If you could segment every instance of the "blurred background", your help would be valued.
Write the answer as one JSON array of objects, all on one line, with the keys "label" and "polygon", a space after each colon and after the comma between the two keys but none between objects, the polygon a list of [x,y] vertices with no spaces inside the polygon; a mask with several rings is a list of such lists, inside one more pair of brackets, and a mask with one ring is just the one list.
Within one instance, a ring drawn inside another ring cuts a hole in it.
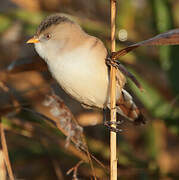
[{"label": "blurred background", "polygon": [[[97,111],[91,111],[83,109],[79,103],[67,96],[52,78],[47,70],[46,65],[40,58],[35,51],[33,45],[27,45],[26,42],[35,32],[37,27],[43,18],[52,13],[57,12],[68,14],[77,22],[90,34],[99,37],[110,51],[110,0],[32,0],[28,1],[24,0],[1,0],[0,5],[0,116],[4,129],[11,163],[14,175],[16,179],[49,180],[54,179],[67,180],[73,178],[73,174],[66,175],[67,171],[78,163],[81,159],[85,159],[86,155],[82,153],[72,144],[65,146],[67,142],[66,137],[62,132],[53,127],[44,119],[35,113],[36,111],[53,119],[54,112],[50,111],[48,105],[45,107],[43,102],[47,94],[53,89],[62,99],[80,125],[84,127],[84,132],[89,150],[96,158],[102,162],[105,167],[109,168],[109,130],[102,125],[102,113]],[[141,83],[145,90],[142,94],[129,79],[126,88],[132,95],[138,105],[142,110],[148,121],[146,125],[142,126],[135,126],[125,121],[121,126],[123,132],[118,135],[118,154],[119,164],[118,169],[119,179],[145,180],[150,179],[163,179],[161,180],[179,179],[179,83],[179,46],[165,46],[161,47],[142,47],[121,58],[120,61],[126,66],[128,70],[134,74]],[[136,42],[144,40],[162,32],[179,27],[179,0],[122,0],[117,4],[118,10],[116,23],[117,27],[116,37],[118,50]],[[84,163],[79,166],[77,175],[79,179],[90,179],[93,175],[90,165],[88,163]],[[98,179],[109,179],[109,171],[93,161],[96,175]],[[1,148],[0,151],[0,180],[8,179]],[[22,107],[27,107],[33,111],[24,110]]]}]

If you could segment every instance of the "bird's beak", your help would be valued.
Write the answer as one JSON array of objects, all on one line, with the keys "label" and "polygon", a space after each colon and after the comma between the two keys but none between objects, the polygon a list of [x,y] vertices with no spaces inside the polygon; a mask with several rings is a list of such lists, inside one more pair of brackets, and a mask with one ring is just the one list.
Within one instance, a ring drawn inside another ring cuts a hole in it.
[{"label": "bird's beak", "polygon": [[34,37],[30,39],[25,43],[39,43],[40,42],[38,38],[34,36]]}]

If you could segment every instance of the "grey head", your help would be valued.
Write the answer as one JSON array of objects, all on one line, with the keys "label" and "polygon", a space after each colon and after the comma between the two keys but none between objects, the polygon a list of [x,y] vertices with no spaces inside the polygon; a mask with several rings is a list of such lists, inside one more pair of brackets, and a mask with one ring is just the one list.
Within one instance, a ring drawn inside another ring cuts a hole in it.
[{"label": "grey head", "polygon": [[79,32],[83,32],[80,27],[79,25],[78,25],[67,17],[63,15],[59,14],[54,14],[45,18],[40,24],[37,29],[36,33],[33,38],[26,42],[29,43],[34,43],[35,47],[36,50],[41,57],[46,60],[55,57],[60,51],[69,41],[69,38],[73,43],[72,38],[75,38],[74,34],[77,32],[80,34]]},{"label": "grey head", "polygon": [[66,22],[70,23],[74,23],[74,22],[65,16],[60,14],[53,14],[49,16],[44,19],[40,24],[37,29],[36,35],[38,36],[39,35],[52,26],[61,24],[62,23],[68,23]]}]

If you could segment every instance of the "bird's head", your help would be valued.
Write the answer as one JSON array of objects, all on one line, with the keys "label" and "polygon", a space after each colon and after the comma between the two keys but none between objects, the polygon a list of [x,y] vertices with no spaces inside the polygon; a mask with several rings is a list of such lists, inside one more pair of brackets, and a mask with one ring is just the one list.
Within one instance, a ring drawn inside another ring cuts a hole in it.
[{"label": "bird's head", "polygon": [[26,42],[29,43],[33,43],[35,46],[35,48],[39,55],[43,58],[47,60],[50,58],[52,59],[55,56],[60,52],[60,50],[68,40],[70,36],[71,32],[71,28],[75,23],[65,16],[64,16],[60,14],[56,14],[48,16],[45,20],[44,20],[41,22],[37,29],[37,31],[33,38],[30,39]]}]

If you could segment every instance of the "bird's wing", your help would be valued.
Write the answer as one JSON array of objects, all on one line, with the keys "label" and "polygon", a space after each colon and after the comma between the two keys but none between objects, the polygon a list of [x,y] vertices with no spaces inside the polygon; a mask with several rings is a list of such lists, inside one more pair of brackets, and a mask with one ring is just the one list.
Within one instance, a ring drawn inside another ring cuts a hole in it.
[{"label": "bird's wing", "polygon": [[117,93],[121,93],[124,86],[126,82],[126,80],[125,76],[122,72],[117,69],[116,74],[116,82],[118,87],[118,91],[120,91]]}]

